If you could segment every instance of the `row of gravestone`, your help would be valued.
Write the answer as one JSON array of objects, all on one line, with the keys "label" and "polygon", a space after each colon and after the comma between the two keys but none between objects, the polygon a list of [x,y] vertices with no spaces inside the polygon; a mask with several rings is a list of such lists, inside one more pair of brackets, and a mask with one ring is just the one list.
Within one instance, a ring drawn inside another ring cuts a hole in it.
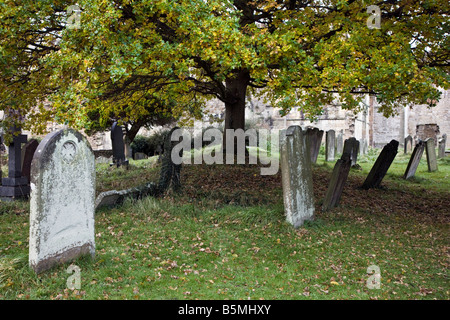
[{"label": "row of gravestone", "polygon": [[[447,134],[443,134],[437,141],[432,141],[437,142],[438,150],[438,158],[444,158],[445,156]],[[407,154],[408,152],[413,150],[413,139],[411,135],[408,135],[404,140],[404,153]],[[419,142],[421,141],[419,138]]]},{"label": "row of gravestone", "polygon": [[[36,146],[37,141],[32,143],[36,148],[30,164],[30,222],[29,245],[29,265],[37,274],[58,264],[72,260],[82,255],[95,255],[94,217],[95,209],[95,158],[87,139],[80,133],[71,129],[63,129],[49,134]],[[153,184],[145,190],[146,195],[160,195],[170,187],[177,191],[180,187],[180,174],[181,166],[173,164],[170,158],[173,143],[167,138],[165,145],[166,150],[161,171],[160,179],[158,184]],[[14,181],[28,186],[28,178],[23,177],[19,169],[20,153],[20,144],[25,142],[26,136],[16,135],[9,147],[11,163],[9,177],[2,179],[8,188]],[[143,195],[143,189],[135,188],[133,196],[138,197]],[[24,161],[28,158],[25,152]]]},{"label": "row of gravestone", "polygon": [[[317,155],[312,153],[316,151],[310,146],[318,140],[311,139],[311,131],[316,132],[316,139],[319,139],[320,131],[307,129],[303,131],[300,126],[291,126],[280,135],[281,169],[283,193],[283,199],[285,208],[286,220],[295,227],[301,226],[307,220],[314,219],[314,202],[311,163],[315,162]],[[350,138],[345,140],[341,158],[337,161],[332,172],[328,188],[321,208],[325,211],[338,205],[351,167],[356,164],[359,146],[359,141],[354,138]],[[385,145],[370,171],[363,184],[362,189],[367,189],[380,187],[382,181],[393,161],[398,151],[399,141],[393,140]],[[425,141],[419,141],[414,150],[404,175],[405,180],[412,177],[417,169],[424,150],[426,150],[428,170],[431,172],[437,170],[437,163],[434,139],[430,138]],[[334,140],[333,132],[325,137],[330,147],[326,146],[326,153],[334,149],[333,144]]]}]

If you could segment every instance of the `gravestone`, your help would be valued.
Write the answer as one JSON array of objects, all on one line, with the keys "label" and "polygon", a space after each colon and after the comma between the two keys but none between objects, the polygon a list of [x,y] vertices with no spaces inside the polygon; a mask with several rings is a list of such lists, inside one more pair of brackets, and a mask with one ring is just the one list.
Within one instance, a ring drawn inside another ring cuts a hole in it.
[{"label": "gravestone", "polygon": [[326,136],[325,155],[325,161],[334,161],[335,157],[335,152],[336,148],[335,143],[336,141],[335,132],[334,130],[330,130],[326,132]]},{"label": "gravestone", "polygon": [[395,140],[391,140],[388,144],[384,146],[362,186],[362,188],[366,190],[372,188],[376,188],[380,187],[381,182],[386,174],[396,155],[398,151],[399,142]]},{"label": "gravestone", "polygon": [[412,150],[413,140],[412,136],[411,135],[407,135],[409,136],[405,137],[404,142],[404,154],[406,154],[410,151]]},{"label": "gravestone", "polygon": [[69,129],[65,129],[49,133],[39,145],[33,157],[31,173],[30,228],[29,255],[29,265],[37,274],[58,264],[67,262],[77,258],[82,255],[95,255],[94,215],[95,187],[95,164],[94,155],[85,137],[75,130]]},{"label": "gravestone", "polygon": [[324,212],[338,205],[341,197],[344,186],[347,180],[351,165],[351,159],[349,153],[344,153],[341,157],[336,163],[333,170],[328,188],[324,200],[322,208]]},{"label": "gravestone", "polygon": [[307,220],[312,220],[314,216],[314,200],[312,176],[311,159],[308,150],[306,132],[302,130],[300,126],[290,126],[280,134],[280,146],[281,168],[284,206],[286,216],[286,220],[296,228],[300,226]]},{"label": "gravestone", "polygon": [[362,155],[367,154],[368,145],[366,139],[360,139],[359,142],[359,154]]},{"label": "gravestone", "polygon": [[22,176],[21,149],[21,144],[26,143],[27,141],[27,136],[20,134],[20,129],[13,127],[12,130],[15,133],[11,142],[8,148],[8,178],[2,178],[2,185],[0,188],[0,199],[4,201],[10,201],[22,197],[28,197],[30,190],[29,183],[28,179]]},{"label": "gravestone", "polygon": [[343,153],[347,153],[350,154],[351,164],[351,166],[356,166],[357,162],[357,158],[359,150],[359,141],[355,139],[357,138],[352,137],[345,140],[344,145]]},{"label": "gravestone", "polygon": [[429,138],[425,140],[425,144],[426,154],[427,159],[428,171],[431,172],[435,171],[438,169],[437,164],[436,152],[435,147],[435,141],[433,138]]},{"label": "gravestone", "polygon": [[113,155],[113,165],[115,165],[118,167],[122,165],[127,165],[128,163],[125,156],[125,148],[123,136],[123,130],[121,126],[116,123],[118,122],[114,122],[111,129],[111,136]]},{"label": "gravestone", "polygon": [[336,139],[336,153],[342,155],[343,153],[344,140],[343,139],[343,132],[341,131],[337,134]]},{"label": "gravestone", "polygon": [[445,157],[446,139],[446,134],[444,134],[438,141],[438,158],[443,158]]},{"label": "gravestone", "polygon": [[308,128],[306,131],[307,143],[309,150],[310,157],[311,161],[311,163],[315,163],[317,162],[317,158],[320,150],[320,147],[324,131],[317,128]]},{"label": "gravestone", "polygon": [[28,179],[28,183],[30,181],[31,165],[34,153],[37,148],[39,144],[37,140],[35,139],[30,139],[24,146],[22,152],[23,156],[22,165],[22,176],[26,177]]},{"label": "gravestone", "polygon": [[414,149],[408,164],[404,175],[404,179],[408,179],[414,176],[420,162],[420,160],[423,154],[425,146],[425,142],[421,140],[419,140]]}]

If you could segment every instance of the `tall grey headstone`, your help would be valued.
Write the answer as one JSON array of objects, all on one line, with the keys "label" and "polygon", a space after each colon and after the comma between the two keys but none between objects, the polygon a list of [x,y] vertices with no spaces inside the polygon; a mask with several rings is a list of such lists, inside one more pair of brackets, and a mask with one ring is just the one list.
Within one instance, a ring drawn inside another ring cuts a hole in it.
[{"label": "tall grey headstone", "polygon": [[37,273],[44,271],[58,264],[68,262],[82,255],[95,255],[94,215],[95,189],[95,162],[94,155],[85,137],[75,130],[69,129],[64,129],[48,134],[39,145],[33,157],[31,172],[30,227],[29,256],[30,267]]},{"label": "tall grey headstone", "polygon": [[346,139],[344,143],[344,148],[343,153],[347,153],[350,154],[351,162],[351,166],[355,166],[357,162],[357,160],[359,149],[359,141],[355,139],[357,138],[352,137],[347,139]]},{"label": "tall grey headstone", "polygon": [[445,157],[446,139],[446,134],[444,134],[438,141],[438,158],[443,158]]},{"label": "tall grey headstone", "polygon": [[328,188],[324,200],[322,207],[323,211],[326,211],[338,205],[343,191],[344,186],[347,180],[351,165],[351,159],[349,153],[344,153],[341,157],[336,163],[333,170]]},{"label": "tall grey headstone", "polygon": [[320,147],[324,131],[317,128],[308,128],[306,131],[307,146],[308,146],[311,162],[312,163],[316,163],[320,149]]},{"label": "tall grey headstone", "polygon": [[311,161],[307,148],[306,133],[302,130],[300,126],[290,126],[285,131],[280,133],[280,146],[281,168],[283,192],[283,198],[286,216],[286,220],[296,228],[302,225],[304,221],[313,219],[315,210],[313,188]]},{"label": "tall grey headstone", "polygon": [[408,179],[414,176],[419,164],[422,157],[424,151],[425,145],[424,141],[420,140],[419,140],[415,147],[413,151],[410,159],[407,166],[406,171],[405,169],[404,179]]},{"label": "tall grey headstone", "polygon": [[407,135],[409,136],[405,137],[404,142],[404,154],[406,154],[410,151],[412,150],[413,140],[412,136],[411,135]]},{"label": "tall grey headstone", "polygon": [[367,154],[367,151],[368,147],[366,139],[365,140],[364,138],[359,140],[359,154],[362,155]]},{"label": "tall grey headstone", "polygon": [[342,155],[343,153],[344,140],[343,139],[343,132],[341,131],[337,134],[336,139],[336,153]]},{"label": "tall grey headstone", "polygon": [[435,146],[435,142],[433,138],[429,138],[425,140],[425,144],[426,154],[427,159],[428,171],[431,172],[438,170]]},{"label": "tall grey headstone", "polygon": [[391,142],[384,146],[362,186],[362,188],[366,190],[372,188],[376,188],[380,187],[382,179],[384,178],[398,151],[399,142],[395,140],[391,140]]},{"label": "tall grey headstone", "polygon": [[325,161],[334,161],[335,157],[335,152],[336,148],[335,144],[336,140],[335,132],[334,130],[330,130],[326,132],[326,136],[325,153]]}]

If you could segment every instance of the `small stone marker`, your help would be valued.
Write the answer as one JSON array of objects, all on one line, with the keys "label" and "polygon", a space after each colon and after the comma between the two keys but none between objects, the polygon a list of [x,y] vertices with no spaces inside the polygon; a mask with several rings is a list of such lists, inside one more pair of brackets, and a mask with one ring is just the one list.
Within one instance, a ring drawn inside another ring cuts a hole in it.
[{"label": "small stone marker", "polygon": [[407,135],[409,136],[405,137],[404,142],[404,154],[406,154],[410,151],[412,150],[413,140],[412,136],[411,135]]},{"label": "small stone marker", "polygon": [[359,154],[362,155],[367,154],[368,146],[366,139],[362,139],[360,140],[359,141]]},{"label": "small stone marker", "polygon": [[362,188],[366,190],[372,188],[376,188],[380,187],[382,179],[384,178],[398,151],[399,142],[395,140],[391,140],[391,142],[384,146],[362,186]]},{"label": "small stone marker", "polygon": [[404,175],[404,179],[408,179],[414,176],[419,164],[424,151],[425,145],[424,141],[420,140],[419,140],[414,149],[408,164]]},{"label": "small stone marker", "polygon": [[118,167],[122,165],[127,165],[128,163],[125,156],[125,148],[123,136],[123,131],[122,127],[117,124],[117,122],[114,122],[111,129],[111,136],[113,155],[113,164],[117,166]]},{"label": "small stone marker", "polygon": [[334,161],[335,157],[335,153],[336,147],[335,145],[336,141],[335,132],[334,130],[330,130],[326,132],[326,136],[325,155],[325,161]]},{"label": "small stone marker", "polygon": [[359,149],[359,141],[355,139],[357,138],[352,137],[347,139],[346,139],[344,143],[344,148],[343,153],[347,153],[350,154],[351,164],[351,166],[355,166],[357,162],[357,158]]},{"label": "small stone marker", "polygon": [[285,131],[280,133],[280,146],[281,168],[284,204],[286,216],[286,220],[296,228],[300,226],[307,220],[312,220],[314,216],[314,200],[312,176],[311,160],[308,151],[306,137],[306,132],[302,130],[300,126],[290,126]]},{"label": "small stone marker", "polygon": [[22,176],[26,177],[28,179],[28,183],[30,181],[31,165],[33,157],[34,154],[39,144],[37,140],[35,139],[30,139],[25,145],[22,152],[23,156],[22,167]]},{"label": "small stone marker", "polygon": [[85,137],[75,130],[65,129],[49,133],[39,145],[33,157],[31,172],[30,229],[29,254],[29,265],[37,274],[58,264],[67,262],[83,255],[95,255],[94,215],[95,185],[95,164],[94,155]]},{"label": "small stone marker", "polygon": [[351,159],[349,153],[344,153],[339,160],[337,160],[332,173],[328,189],[324,199],[322,208],[324,212],[338,205],[341,197],[344,186],[348,177],[351,165]]},{"label": "small stone marker", "polygon": [[443,158],[445,157],[446,139],[446,134],[444,134],[438,141],[438,158]]},{"label": "small stone marker", "polygon": [[427,159],[428,171],[431,172],[438,170],[435,146],[435,142],[433,138],[429,138],[425,140],[425,143],[426,153]]}]

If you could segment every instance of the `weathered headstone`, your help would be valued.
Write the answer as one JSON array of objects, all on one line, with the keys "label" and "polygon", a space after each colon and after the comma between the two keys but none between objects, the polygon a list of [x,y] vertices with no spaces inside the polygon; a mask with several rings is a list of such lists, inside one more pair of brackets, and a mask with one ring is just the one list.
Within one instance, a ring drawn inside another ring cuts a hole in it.
[{"label": "weathered headstone", "polygon": [[24,146],[22,152],[23,156],[22,165],[22,176],[26,177],[28,179],[28,183],[30,181],[31,165],[34,153],[37,148],[39,144],[37,140],[35,139],[30,139]]},{"label": "weathered headstone", "polygon": [[8,148],[8,178],[2,178],[2,185],[0,188],[0,198],[5,201],[10,201],[22,197],[27,197],[30,191],[28,179],[22,176],[21,151],[21,144],[27,142],[27,136],[21,134],[20,135],[20,129],[14,127],[11,131],[19,134],[14,134],[12,141]]},{"label": "weathered headstone", "polygon": [[341,132],[339,132],[336,137],[336,153],[342,155],[343,153],[344,140],[343,139],[343,133]]},{"label": "weathered headstone", "polygon": [[414,176],[419,164],[424,151],[425,145],[424,141],[420,140],[419,140],[414,149],[408,164],[404,175],[404,179],[408,179]]},{"label": "weathered headstone", "polygon": [[302,130],[300,126],[289,126],[286,130],[280,134],[280,146],[281,168],[284,206],[285,208],[286,220],[296,228],[300,226],[307,220],[312,220],[314,216],[314,200],[312,176],[311,160],[308,151],[306,137],[306,133]]},{"label": "weathered headstone", "polygon": [[368,146],[366,139],[360,139],[359,142],[359,154],[362,155],[367,154]]},{"label": "weathered headstone", "polygon": [[405,137],[404,142],[404,154],[406,154],[410,151],[412,150],[413,140],[412,136],[411,135],[407,135],[409,136]]},{"label": "weathered headstone", "polygon": [[328,188],[324,200],[322,207],[324,211],[328,210],[338,205],[341,197],[344,186],[348,177],[351,165],[351,159],[349,153],[344,153],[341,157],[336,163],[333,170]]},{"label": "weathered headstone", "polygon": [[320,147],[324,131],[317,128],[308,128],[306,131],[307,143],[309,150],[310,157],[311,161],[311,163],[316,163],[320,149]]},{"label": "weathered headstone", "polygon": [[391,142],[384,146],[362,186],[363,189],[377,188],[381,186],[380,185],[382,180],[386,174],[396,155],[398,151],[399,142],[395,140],[391,140]]},{"label": "weathered headstone", "polygon": [[435,147],[435,142],[433,138],[429,138],[425,140],[425,144],[426,154],[427,159],[428,171],[431,172],[435,171],[438,169],[437,164],[436,152]]},{"label": "weathered headstone", "polygon": [[445,157],[446,139],[446,134],[444,134],[438,141],[438,158],[443,158]]},{"label": "weathered headstone", "polygon": [[359,141],[355,139],[357,138],[352,137],[347,139],[346,139],[344,143],[344,148],[343,153],[347,153],[350,154],[351,164],[351,166],[355,166],[357,162],[357,158],[359,149]]},{"label": "weathered headstone", "polygon": [[111,129],[111,136],[113,155],[113,164],[117,166],[117,167],[128,164],[128,161],[126,160],[125,153],[125,148],[123,136],[123,130],[121,126],[116,123],[118,122],[114,122]]},{"label": "weathered headstone", "polygon": [[335,152],[336,148],[335,143],[336,141],[335,132],[334,130],[330,130],[326,132],[326,136],[325,155],[325,161],[334,161],[335,157]]},{"label": "weathered headstone", "polygon": [[95,188],[95,164],[94,155],[85,137],[75,130],[69,129],[65,129],[49,133],[39,145],[33,157],[31,172],[30,228],[29,255],[29,265],[37,274],[58,264],[67,262],[83,255],[95,255],[94,214]]}]

